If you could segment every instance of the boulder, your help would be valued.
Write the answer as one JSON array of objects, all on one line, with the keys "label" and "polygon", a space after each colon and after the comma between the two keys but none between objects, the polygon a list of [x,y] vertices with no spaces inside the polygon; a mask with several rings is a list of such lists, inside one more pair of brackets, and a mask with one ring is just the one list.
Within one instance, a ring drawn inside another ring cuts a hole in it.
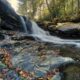
[{"label": "boulder", "polygon": [[70,65],[69,65],[63,68],[63,71],[64,75],[62,80],[79,80],[80,78],[80,65],[74,64]]},{"label": "boulder", "polygon": [[0,17],[1,19],[0,24],[0,28],[3,29],[10,30],[14,30],[23,31],[23,26],[22,28],[23,24],[21,18],[22,17],[17,14],[16,13],[11,6],[7,1],[8,0],[0,0]]},{"label": "boulder", "polygon": [[62,38],[71,39],[80,39],[80,24],[78,23],[79,24],[71,23],[59,23],[55,28],[51,29],[52,33],[52,35],[58,36]]}]

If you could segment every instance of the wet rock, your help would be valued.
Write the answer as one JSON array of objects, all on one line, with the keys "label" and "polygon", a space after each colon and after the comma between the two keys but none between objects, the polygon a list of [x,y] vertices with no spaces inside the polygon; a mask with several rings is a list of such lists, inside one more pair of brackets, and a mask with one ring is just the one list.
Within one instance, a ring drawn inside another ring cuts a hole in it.
[{"label": "wet rock", "polygon": [[80,27],[79,23],[75,24],[76,23],[58,23],[58,25],[56,27],[57,30],[55,32],[56,35],[60,37],[65,38],[78,39],[80,38]]},{"label": "wet rock", "polygon": [[0,40],[4,40],[5,39],[4,35],[0,34]]},{"label": "wet rock", "polygon": [[24,25],[23,24],[21,18],[21,16],[20,16],[15,12],[11,6],[7,1],[8,0],[0,0],[0,20],[1,18],[0,24],[0,28],[3,29],[7,30],[20,31],[24,31],[23,28]]},{"label": "wet rock", "polygon": [[12,28],[17,28],[19,26],[17,26],[19,23],[18,18],[19,20],[19,17],[16,13],[12,8],[9,3],[5,0],[0,0],[0,8],[1,6],[0,13],[1,22],[0,27],[2,28],[15,30]]},{"label": "wet rock", "polygon": [[64,74],[64,79],[62,80],[79,80],[80,78],[80,66],[75,65],[71,65],[67,67],[63,70]]},{"label": "wet rock", "polygon": [[70,29],[62,31],[63,30],[57,30],[53,32],[53,35],[55,35],[62,38],[69,39],[80,39],[80,30],[75,28],[76,29]]},{"label": "wet rock", "polygon": [[36,40],[31,36],[21,36],[19,37],[11,37],[12,40],[17,40],[18,41],[27,39],[28,40]]},{"label": "wet rock", "polygon": [[[66,47],[61,47],[60,50],[60,54],[65,57],[69,57],[68,56],[72,58],[76,61],[80,61],[80,49],[76,48],[71,46],[72,47],[68,46],[64,46]],[[68,53],[69,53],[69,54],[68,55]]]}]

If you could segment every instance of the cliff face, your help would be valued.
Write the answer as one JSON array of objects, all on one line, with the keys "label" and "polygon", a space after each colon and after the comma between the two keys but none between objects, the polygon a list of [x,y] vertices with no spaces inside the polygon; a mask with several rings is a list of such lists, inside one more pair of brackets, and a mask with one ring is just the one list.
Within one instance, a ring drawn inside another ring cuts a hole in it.
[{"label": "cliff face", "polygon": [[17,20],[18,16],[11,6],[10,5],[6,0],[0,0],[0,17],[4,20],[8,19],[6,20],[9,21],[7,20],[11,21],[9,19],[13,20],[11,19],[16,20]]},{"label": "cliff face", "polygon": [[0,26],[2,29],[15,30],[21,29],[22,24],[21,24],[20,20],[21,22],[20,17],[17,13],[16,15],[16,13],[10,5],[6,0],[0,0],[0,17],[1,21],[0,22]]}]

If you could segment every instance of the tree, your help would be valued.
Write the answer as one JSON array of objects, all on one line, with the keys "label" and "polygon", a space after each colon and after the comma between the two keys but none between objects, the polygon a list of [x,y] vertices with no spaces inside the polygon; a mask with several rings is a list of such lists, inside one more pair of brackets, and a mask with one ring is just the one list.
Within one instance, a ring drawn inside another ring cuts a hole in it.
[{"label": "tree", "polygon": [[80,0],[78,0],[78,13],[79,15],[80,4]]},{"label": "tree", "polygon": [[57,17],[60,18],[64,18],[65,20],[66,17],[70,17],[70,18],[75,16],[77,12],[77,14],[79,14],[80,2],[80,0],[20,0],[22,4],[20,4],[19,12],[23,15],[27,15],[25,16],[29,15],[28,16],[33,19],[36,17],[34,16],[37,16],[41,19],[42,18],[46,19],[47,18],[50,20],[52,20]]}]

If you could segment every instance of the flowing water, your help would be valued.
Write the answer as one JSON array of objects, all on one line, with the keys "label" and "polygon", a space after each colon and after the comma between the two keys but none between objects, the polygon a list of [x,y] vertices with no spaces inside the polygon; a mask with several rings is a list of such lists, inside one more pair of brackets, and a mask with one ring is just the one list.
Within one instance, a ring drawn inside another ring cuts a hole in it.
[{"label": "flowing water", "polygon": [[24,30],[22,30],[26,33],[28,33],[26,25],[26,22],[25,22],[23,17],[21,15],[20,17],[23,27]]},{"label": "flowing water", "polygon": [[[48,71],[52,68],[54,69],[55,68],[65,63],[65,64],[69,63],[73,63],[74,61],[72,58],[59,56],[56,57],[54,54],[54,57],[51,53],[51,55],[48,55],[46,52],[46,59],[42,61],[41,60],[37,55],[36,53],[27,53],[24,49],[24,52],[23,53],[13,57],[12,61],[15,66],[20,67],[24,69],[26,71],[34,72],[35,73],[37,77],[41,77],[45,75],[47,72]],[[30,35],[36,39],[37,41],[36,37],[37,38],[42,41],[45,42],[50,42],[56,44],[63,45],[61,44],[76,45],[76,46],[80,45],[79,41],[80,41],[80,40],[73,40],[62,39],[58,37],[54,36],[52,36],[48,33],[50,32],[45,31],[38,26],[34,21],[31,21],[32,25],[33,26],[30,26],[32,31]],[[58,74],[57,74],[50,80],[61,80],[61,78],[60,73]],[[25,33],[27,33],[27,30],[25,30],[27,26],[26,26],[24,21],[22,18],[23,21],[21,22],[25,25],[24,26]],[[20,65],[17,65],[18,64]]]},{"label": "flowing water", "polygon": [[80,40],[76,40],[64,39],[58,38],[60,37],[52,36],[48,33],[50,32],[45,31],[38,26],[33,20],[32,22],[32,36],[35,37],[36,37],[45,42],[51,42],[55,44],[63,44],[74,45],[78,47],[80,47]]}]

